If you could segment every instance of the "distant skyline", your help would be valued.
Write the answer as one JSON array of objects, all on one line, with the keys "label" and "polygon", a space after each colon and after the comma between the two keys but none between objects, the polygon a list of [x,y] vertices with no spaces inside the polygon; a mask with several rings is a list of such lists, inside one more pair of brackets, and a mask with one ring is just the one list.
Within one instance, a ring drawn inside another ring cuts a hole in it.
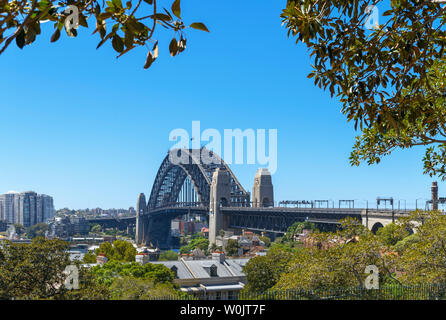
[{"label": "distant skyline", "polygon": [[[341,104],[319,88],[307,76],[311,69],[309,55],[304,45],[288,38],[279,16],[287,1],[260,1],[256,0],[218,2],[191,0],[181,3],[185,22],[203,21],[212,32],[188,31],[188,48],[176,58],[170,58],[167,48],[171,35],[163,33],[160,39],[160,57],[148,71],[143,69],[146,52],[142,47],[118,59],[109,43],[96,50],[98,38],[91,30],[79,29],[78,39],[68,39],[64,34],[57,43],[49,43],[53,28],[52,23],[42,25],[42,34],[34,44],[21,50],[12,45],[0,58],[1,125],[2,153],[0,160],[0,193],[31,190],[53,196],[55,208],[122,208],[135,207],[139,192],[144,192],[148,198],[159,166],[174,142],[169,141],[169,134],[175,127],[190,130],[192,121],[199,120],[203,129],[214,128],[222,132],[226,129],[278,129],[278,171],[272,176],[276,200],[357,199],[357,206],[364,206],[367,199],[372,207],[377,196],[405,199],[408,207],[429,199],[432,180],[439,183],[439,196],[446,196],[446,184],[423,174],[423,147],[395,152],[378,165],[351,167],[348,158],[357,132],[340,112]],[[232,170],[247,191],[251,191],[255,173],[260,165],[231,165]]]}]

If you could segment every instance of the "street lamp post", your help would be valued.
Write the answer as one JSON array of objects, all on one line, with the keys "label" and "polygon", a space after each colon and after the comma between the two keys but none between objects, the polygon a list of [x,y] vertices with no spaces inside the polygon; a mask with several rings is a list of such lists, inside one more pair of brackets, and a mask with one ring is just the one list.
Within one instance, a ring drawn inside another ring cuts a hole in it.
[{"label": "street lamp post", "polygon": [[366,202],[366,228],[368,228],[368,200],[364,199],[362,200]]},{"label": "street lamp post", "polygon": [[416,200],[416,210],[418,210],[418,205],[417,204],[418,200],[423,200],[423,198],[419,198],[417,199]]}]

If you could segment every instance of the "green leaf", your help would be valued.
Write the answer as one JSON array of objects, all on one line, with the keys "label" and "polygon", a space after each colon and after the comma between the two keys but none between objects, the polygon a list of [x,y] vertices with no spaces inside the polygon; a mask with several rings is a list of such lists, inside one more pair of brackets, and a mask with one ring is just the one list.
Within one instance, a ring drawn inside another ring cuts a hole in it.
[{"label": "green leaf", "polygon": [[84,26],[82,27],[88,28],[88,24],[84,15],[83,14],[79,14],[79,25]]},{"label": "green leaf", "polygon": [[153,57],[152,53],[150,50],[148,53],[144,67],[144,69],[148,69],[152,64],[155,60]]},{"label": "green leaf", "polygon": [[25,33],[23,29],[18,33],[18,34],[16,38],[16,42],[17,46],[21,49],[24,47],[25,43]]},{"label": "green leaf", "polygon": [[125,34],[124,42],[126,47],[128,48],[133,46],[134,38],[134,37],[133,33],[129,30],[127,30],[127,32]]},{"label": "green leaf", "polygon": [[209,32],[208,28],[202,23],[200,22],[196,23],[193,23],[189,26],[192,28],[203,31]]},{"label": "green leaf", "polygon": [[178,52],[178,44],[176,38],[173,38],[171,42],[170,41],[169,50],[172,57],[176,55]]},{"label": "green leaf", "polygon": [[114,35],[112,41],[112,45],[114,49],[118,52],[122,52],[124,49],[124,45],[123,41],[121,37],[117,35]]},{"label": "green leaf", "polygon": [[152,15],[149,17],[151,18],[155,17],[156,19],[166,21],[168,22],[172,20],[170,16],[162,13],[157,13],[154,15],[156,16]]},{"label": "green leaf", "polygon": [[176,17],[181,18],[181,11],[180,4],[180,0],[175,0],[173,4],[172,5],[171,9],[173,13]]},{"label": "green leaf", "polygon": [[118,8],[123,8],[121,0],[112,0],[113,5]]},{"label": "green leaf", "polygon": [[61,33],[59,29],[57,27],[56,29],[52,36],[51,37],[50,42],[52,42],[52,43],[57,41],[60,37]]}]

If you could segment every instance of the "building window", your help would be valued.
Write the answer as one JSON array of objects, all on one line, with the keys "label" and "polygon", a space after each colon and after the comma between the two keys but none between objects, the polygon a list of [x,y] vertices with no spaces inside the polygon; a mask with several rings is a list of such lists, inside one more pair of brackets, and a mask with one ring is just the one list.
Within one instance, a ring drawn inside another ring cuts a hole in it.
[{"label": "building window", "polygon": [[210,276],[213,277],[217,277],[217,267],[216,265],[212,265],[210,268]]},{"label": "building window", "polygon": [[170,269],[172,270],[170,271],[173,271],[175,278],[178,278],[177,272],[178,268],[176,266],[172,266]]}]

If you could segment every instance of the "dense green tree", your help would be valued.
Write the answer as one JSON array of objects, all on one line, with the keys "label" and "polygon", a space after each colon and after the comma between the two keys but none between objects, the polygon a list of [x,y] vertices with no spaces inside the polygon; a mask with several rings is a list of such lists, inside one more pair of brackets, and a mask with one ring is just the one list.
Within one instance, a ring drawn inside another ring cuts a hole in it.
[{"label": "dense green tree", "polygon": [[117,240],[113,242],[113,245],[108,242],[103,242],[97,250],[96,248],[96,254],[100,253],[105,255],[110,261],[120,261],[131,262],[135,261],[135,257],[137,253],[137,251],[134,246],[130,242],[121,240]]},{"label": "dense green tree", "polygon": [[391,252],[381,240],[355,219],[346,219],[342,224],[342,228],[335,233],[318,233],[313,236],[315,242],[325,244],[325,248],[314,247],[297,250],[287,269],[281,276],[274,289],[330,289],[354,287],[362,287],[367,276],[364,272],[366,267],[370,265],[376,265],[380,273],[380,284],[393,283],[398,283],[394,273],[398,256]]},{"label": "dense green tree", "polygon": [[54,32],[50,39],[53,43],[60,38],[63,28],[68,36],[75,38],[78,34],[77,25],[88,28],[95,24],[94,33],[98,33],[100,40],[97,49],[109,40],[119,57],[137,47],[150,45],[144,68],[148,68],[158,58],[158,42],[154,38],[157,24],[172,31],[174,35],[168,47],[171,55],[175,56],[184,51],[186,47],[186,36],[185,31],[188,27],[204,31],[209,31],[203,23],[193,23],[189,25],[185,25],[182,19],[180,0],[170,1],[170,8],[161,7],[158,0],[146,0],[128,1],[124,4],[119,0],[114,0],[105,2],[94,0],[89,1],[79,0],[62,1],[48,0],[29,0],[25,1],[5,0],[0,0],[0,55],[4,52],[14,40],[19,49],[34,42],[41,33],[41,23],[46,20],[54,22]]},{"label": "dense green tree", "polygon": [[302,233],[304,229],[316,230],[316,228],[314,224],[306,221],[304,222],[297,222],[293,223],[290,227],[288,227],[287,231],[283,237],[281,238],[281,242],[283,243],[290,242],[294,241],[294,237],[297,235]]},{"label": "dense green tree", "polygon": [[227,243],[224,250],[226,254],[230,256],[234,256],[238,255],[238,250],[240,247],[240,245],[237,240],[233,239],[228,239]]},{"label": "dense green tree", "polygon": [[143,279],[126,276],[121,278],[116,278],[110,286],[110,290],[112,294],[112,299],[117,300],[149,300],[167,298],[165,297],[174,298],[179,298],[183,295],[177,290],[174,287],[171,283],[156,283],[150,279]]},{"label": "dense green tree", "polygon": [[178,254],[175,252],[171,250],[167,251],[164,251],[160,253],[158,261],[174,261],[178,260]]},{"label": "dense green tree", "polygon": [[181,247],[180,249],[180,253],[185,254],[189,253],[195,249],[198,248],[206,252],[209,246],[209,239],[201,236],[190,240],[190,242],[186,245]]},{"label": "dense green tree", "polygon": [[66,278],[64,271],[66,266],[70,264],[69,256],[67,251],[68,247],[67,243],[60,240],[47,240],[38,237],[33,239],[31,244],[18,244],[6,241],[0,247],[0,299],[46,299],[63,297],[66,291],[62,285]]},{"label": "dense green tree", "polygon": [[400,241],[409,236],[409,232],[406,230],[400,227],[395,223],[391,223],[381,228],[377,231],[377,235],[384,243],[385,244],[389,246],[393,246],[395,245]]},{"label": "dense green tree", "polygon": [[398,266],[401,274],[400,277],[401,281],[409,284],[432,283],[446,283],[446,215],[437,211],[429,212],[415,211],[408,217],[401,218],[398,222],[402,229],[412,229],[415,233],[402,248],[400,261]]},{"label": "dense green tree", "polygon": [[50,230],[48,224],[44,223],[39,223],[28,228],[26,235],[27,238],[32,239],[36,237],[45,237],[45,233]]},{"label": "dense green tree", "polygon": [[405,253],[404,252],[404,251],[411,246],[413,246],[415,243],[420,241],[419,235],[415,234],[413,234],[403,239],[396,243],[394,247],[395,251],[399,253],[400,255]]},{"label": "dense green tree", "polygon": [[83,257],[83,263],[88,264],[96,263],[97,261],[97,257],[95,253],[90,251],[89,251],[85,253]]},{"label": "dense green tree", "polygon": [[426,152],[424,161],[425,173],[438,174],[445,178],[446,141],[445,82],[446,6],[441,1],[391,0],[389,10],[379,12],[380,21],[372,28],[365,28],[371,21],[371,8],[382,10],[389,5],[385,0],[289,0],[281,16],[288,30],[288,35],[296,36],[297,42],[302,41],[311,52],[313,71],[307,76],[314,79],[315,85],[329,90],[332,96],[337,96],[342,104],[342,113],[363,131],[358,137],[350,158],[352,164],[357,165],[362,161],[366,161],[370,164],[379,163],[382,156],[389,154],[396,149],[403,149],[421,145],[432,145]]},{"label": "dense green tree", "polygon": [[258,256],[249,260],[243,269],[247,279],[247,284],[244,289],[249,292],[261,293],[271,288],[276,284],[280,277],[288,268],[288,264],[293,257],[293,253],[289,251],[278,248],[271,248],[268,252],[266,256]]},{"label": "dense green tree", "polygon": [[134,262],[130,263],[125,263],[116,261],[112,261],[100,266],[100,265],[92,267],[92,271],[99,283],[107,286],[111,285],[115,278],[119,277],[128,276],[136,278],[153,280],[156,283],[171,283],[173,280],[175,275],[172,271],[163,265],[159,264],[152,264],[148,263],[144,265],[139,264]]},{"label": "dense green tree", "polygon": [[263,236],[259,237],[260,240],[265,243],[265,247],[270,247],[271,243],[271,239],[269,237],[265,236]]},{"label": "dense green tree", "polygon": [[95,233],[100,233],[102,230],[101,226],[99,224],[95,224],[91,226],[90,231],[90,232]]},{"label": "dense green tree", "polygon": [[112,298],[110,289],[106,286],[98,282],[95,276],[91,270],[87,268],[78,265],[79,271],[79,289],[68,290],[64,292],[63,296],[58,299],[67,300],[107,300]]}]

